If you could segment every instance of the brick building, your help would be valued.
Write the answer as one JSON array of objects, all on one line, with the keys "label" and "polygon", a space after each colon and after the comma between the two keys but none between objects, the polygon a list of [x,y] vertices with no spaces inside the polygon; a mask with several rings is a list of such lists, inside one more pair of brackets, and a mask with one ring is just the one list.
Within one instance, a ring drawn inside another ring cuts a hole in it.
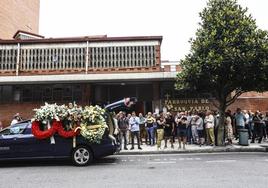
[{"label": "brick building", "polygon": [[[212,101],[214,97],[207,93],[196,93],[174,90],[174,82],[177,72],[181,71],[179,62],[161,61],[161,36],[149,36],[121,37],[93,36],[70,38],[47,38],[33,33],[38,33],[39,5],[39,0],[1,0],[0,5],[0,117],[6,127],[16,112],[22,113],[23,118],[31,118],[33,114],[32,109],[44,104],[44,102],[64,104],[74,101],[81,105],[96,104],[106,104],[123,98],[127,96],[136,96],[139,101],[133,109],[139,112],[144,112],[161,110],[171,104],[174,111],[196,109],[213,109]],[[259,94],[250,92],[242,95],[230,108],[234,111],[238,106],[244,109],[259,110],[264,111],[268,110],[268,93]]]},{"label": "brick building", "polygon": [[14,34],[17,30],[22,30],[34,33],[38,33],[39,29],[39,14],[40,0],[1,0],[0,3],[0,39],[12,39],[12,38]]},{"label": "brick building", "polygon": [[[167,89],[173,88],[173,81],[176,75],[177,65],[171,65],[173,70],[165,71],[161,66],[161,56],[160,49],[162,36],[116,37],[98,36],[71,38],[52,38],[46,39],[41,36],[20,31],[12,40],[0,40],[0,113],[3,120],[6,125],[16,112],[20,112],[24,118],[28,118],[32,117],[33,113],[32,109],[38,107],[46,102],[66,103],[75,101],[79,104],[106,104],[117,100],[127,96],[135,96],[140,100],[134,109],[141,112],[153,111],[156,107],[160,108],[162,106],[160,99],[164,97]],[[24,38],[24,34],[31,36],[34,38]]]},{"label": "brick building", "polygon": [[[162,36],[154,36],[118,37],[94,36],[71,38],[45,38],[42,36],[22,31],[18,31],[12,40],[0,40],[0,116],[6,126],[14,114],[18,112],[25,118],[31,118],[33,114],[33,109],[38,107],[46,102],[53,103],[66,104],[74,101],[80,105],[97,104],[104,105],[121,99],[128,96],[133,96],[137,97],[139,101],[133,109],[139,112],[157,111],[171,105],[173,111],[190,110],[196,109],[199,110],[214,109],[212,103],[213,97],[210,93],[196,93],[181,91],[175,91],[174,84],[177,72],[181,71],[180,67],[178,62],[164,61],[161,62],[161,48]],[[243,95],[230,107],[233,111],[238,106],[244,109],[259,110],[264,111],[268,110],[268,93],[259,94],[250,92]]]}]

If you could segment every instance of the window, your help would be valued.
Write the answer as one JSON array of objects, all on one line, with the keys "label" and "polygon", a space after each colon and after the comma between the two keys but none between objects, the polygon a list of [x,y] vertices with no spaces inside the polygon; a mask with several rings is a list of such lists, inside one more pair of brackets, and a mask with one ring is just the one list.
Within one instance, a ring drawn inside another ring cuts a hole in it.
[{"label": "window", "polygon": [[11,135],[22,134],[26,128],[28,124],[29,123],[18,123],[20,124],[16,124],[12,126],[8,127],[4,129],[0,132],[0,135]]}]

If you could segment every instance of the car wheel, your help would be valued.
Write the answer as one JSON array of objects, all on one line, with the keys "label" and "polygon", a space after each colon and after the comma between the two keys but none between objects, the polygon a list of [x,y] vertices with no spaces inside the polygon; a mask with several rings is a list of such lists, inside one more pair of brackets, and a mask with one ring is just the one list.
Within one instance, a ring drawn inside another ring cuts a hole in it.
[{"label": "car wheel", "polygon": [[73,163],[77,166],[85,166],[90,164],[93,160],[93,154],[89,148],[85,146],[79,146],[75,148],[72,153],[72,159]]}]

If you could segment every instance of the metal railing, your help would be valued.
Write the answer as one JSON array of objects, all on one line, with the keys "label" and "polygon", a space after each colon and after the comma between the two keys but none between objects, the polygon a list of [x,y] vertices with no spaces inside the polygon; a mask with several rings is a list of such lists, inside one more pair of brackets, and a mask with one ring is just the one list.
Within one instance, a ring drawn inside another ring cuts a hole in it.
[{"label": "metal railing", "polygon": [[156,45],[128,45],[122,46],[118,45],[102,46],[89,46],[89,42],[83,42],[79,43],[39,44],[0,44],[0,72],[15,72],[18,76],[21,72],[42,71],[42,70],[49,71],[79,70],[87,73],[88,70],[113,68],[118,69],[144,67],[152,67],[157,66],[156,49]]}]

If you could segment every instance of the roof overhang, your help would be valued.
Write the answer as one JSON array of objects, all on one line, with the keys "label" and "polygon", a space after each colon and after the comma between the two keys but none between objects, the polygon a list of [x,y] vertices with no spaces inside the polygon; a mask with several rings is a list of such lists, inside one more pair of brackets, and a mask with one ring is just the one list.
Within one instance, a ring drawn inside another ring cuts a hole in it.
[{"label": "roof overhang", "polygon": [[0,76],[0,85],[23,84],[28,84],[51,83],[75,83],[80,82],[78,83],[85,82],[91,83],[102,82],[120,82],[125,81],[123,82],[130,81],[163,81],[174,80],[176,77],[177,72],[152,72],[148,73],[123,73],[101,74],[73,74],[51,75],[45,75],[23,76]]}]

